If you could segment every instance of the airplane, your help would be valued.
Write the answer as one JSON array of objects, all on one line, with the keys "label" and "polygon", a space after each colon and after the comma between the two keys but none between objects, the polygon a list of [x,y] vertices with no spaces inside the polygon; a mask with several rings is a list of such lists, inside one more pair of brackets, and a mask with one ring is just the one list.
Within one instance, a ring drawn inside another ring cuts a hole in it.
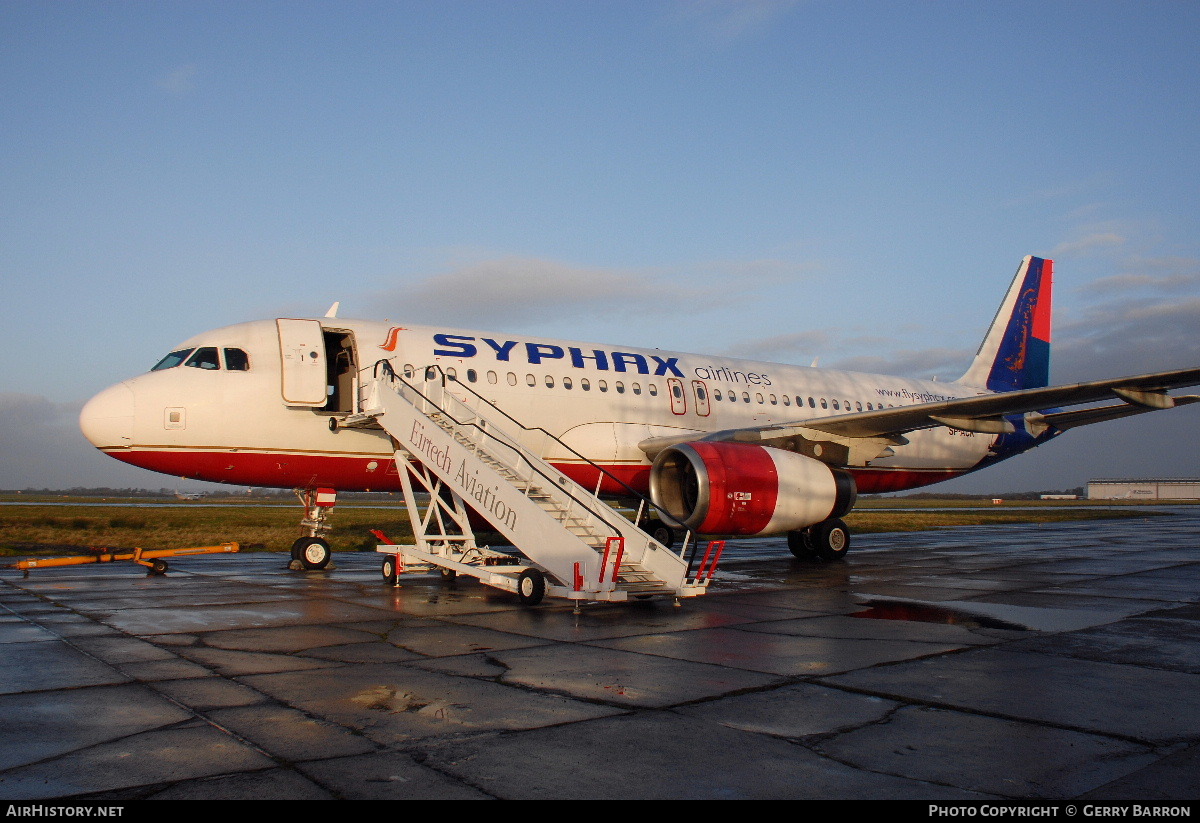
[{"label": "airplane", "polygon": [[831,561],[844,557],[851,541],[843,519],[859,495],[913,489],[974,472],[1038,446],[1071,428],[1196,402],[1200,395],[1171,396],[1167,390],[1200,384],[1200,367],[1050,387],[1049,383],[1053,262],[1030,255],[1022,261],[974,358],[961,378],[950,383],[650,349],[468,330],[337,318],[337,304],[322,318],[278,318],[231,325],[194,336],[174,348],[148,372],[104,389],[81,412],[81,431],[100,451],[127,463],[179,477],[231,484],[295,489],[305,505],[305,535],[291,549],[306,569],[328,564],[326,508],[339,491],[400,491],[395,439],[379,427],[354,425],[363,412],[368,382],[382,367],[409,380],[443,378],[453,391],[476,396],[527,427],[546,429],[561,445],[547,460],[571,479],[616,499],[646,495],[657,513],[645,528],[666,546],[687,530],[699,535],[785,535],[793,556]]}]

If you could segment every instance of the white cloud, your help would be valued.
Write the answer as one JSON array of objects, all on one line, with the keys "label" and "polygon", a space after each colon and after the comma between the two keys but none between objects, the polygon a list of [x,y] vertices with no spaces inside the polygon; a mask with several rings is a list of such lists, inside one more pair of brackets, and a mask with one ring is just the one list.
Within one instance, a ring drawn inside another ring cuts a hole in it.
[{"label": "white cloud", "polygon": [[805,269],[799,264],[771,260],[701,263],[691,267],[627,269],[578,266],[550,259],[511,256],[462,264],[443,273],[366,297],[374,315],[417,318],[423,323],[466,326],[526,324],[615,312],[638,317],[660,315],[665,312],[694,314],[724,310],[762,288],[786,281]]},{"label": "white cloud", "polygon": [[828,330],[812,330],[767,337],[742,342],[730,347],[729,354],[733,356],[789,362],[798,358],[811,358],[829,350],[832,337]]},{"label": "white cloud", "polygon": [[944,381],[956,380],[965,372],[972,356],[971,352],[962,349],[940,348],[915,350],[895,350],[876,355],[862,355],[841,359],[829,364],[833,368],[856,371],[927,379],[935,376]]},{"label": "white cloud", "polygon": [[1053,376],[1056,382],[1140,373],[1200,365],[1200,296],[1182,299],[1162,300],[1145,299],[1112,301],[1087,308],[1057,328],[1052,357]]},{"label": "white cloud", "polygon": [[1124,264],[1125,272],[1096,280],[1079,290],[1084,294],[1099,296],[1134,292],[1172,294],[1197,290],[1200,286],[1200,260],[1183,257],[1163,257],[1159,258],[1132,258]]},{"label": "white cloud", "polygon": [[1126,237],[1115,232],[1108,231],[1087,234],[1076,239],[1061,243],[1052,249],[1049,255],[1053,258],[1068,256],[1082,256],[1104,251],[1123,246],[1127,241]]}]

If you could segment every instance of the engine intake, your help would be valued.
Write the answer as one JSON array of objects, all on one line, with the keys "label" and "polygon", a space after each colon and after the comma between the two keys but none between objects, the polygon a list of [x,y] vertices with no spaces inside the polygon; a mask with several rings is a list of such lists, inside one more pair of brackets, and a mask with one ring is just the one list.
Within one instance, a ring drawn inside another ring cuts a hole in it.
[{"label": "engine intake", "polygon": [[650,477],[651,498],[656,505],[697,533],[750,535],[775,534],[796,530],[845,514],[853,507],[857,493],[851,474],[815,459],[786,450],[745,443],[695,441],[670,447],[659,454],[653,464]]}]

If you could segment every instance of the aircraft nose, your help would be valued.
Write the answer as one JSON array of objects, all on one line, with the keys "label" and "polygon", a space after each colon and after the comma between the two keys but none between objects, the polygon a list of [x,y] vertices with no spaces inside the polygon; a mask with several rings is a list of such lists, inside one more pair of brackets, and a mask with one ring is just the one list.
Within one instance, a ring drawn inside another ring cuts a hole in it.
[{"label": "aircraft nose", "polygon": [[85,437],[95,446],[100,449],[123,448],[131,445],[135,407],[135,395],[131,388],[123,382],[102,391],[86,403],[80,414],[80,427]]}]

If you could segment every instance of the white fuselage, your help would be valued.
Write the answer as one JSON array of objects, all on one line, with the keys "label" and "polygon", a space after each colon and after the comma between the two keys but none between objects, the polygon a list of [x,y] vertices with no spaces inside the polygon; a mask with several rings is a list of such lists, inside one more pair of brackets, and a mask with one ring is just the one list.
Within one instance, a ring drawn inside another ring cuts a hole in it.
[{"label": "white fuselage", "polygon": [[[318,333],[312,345],[281,338],[283,324],[269,320],[234,325],[198,335],[178,346],[179,362],[122,382],[97,395],[82,411],[82,430],[99,449],[126,462],[178,476],[243,485],[388,491],[400,488],[390,439],[384,431],[357,428],[330,429],[329,419],[358,411],[361,387],[382,359],[403,376],[435,365],[527,426],[544,428],[636,490],[646,490],[651,463],[638,444],[653,439],[775,424],[981,394],[980,389],[952,384],[699,355],[462,330],[325,318],[305,322]],[[894,491],[925,485],[970,471],[986,460],[997,436],[937,427],[910,432],[892,454],[850,469],[861,492]],[[317,393],[297,385],[305,368],[319,371]],[[564,451],[550,460],[569,474],[577,460]]]}]

